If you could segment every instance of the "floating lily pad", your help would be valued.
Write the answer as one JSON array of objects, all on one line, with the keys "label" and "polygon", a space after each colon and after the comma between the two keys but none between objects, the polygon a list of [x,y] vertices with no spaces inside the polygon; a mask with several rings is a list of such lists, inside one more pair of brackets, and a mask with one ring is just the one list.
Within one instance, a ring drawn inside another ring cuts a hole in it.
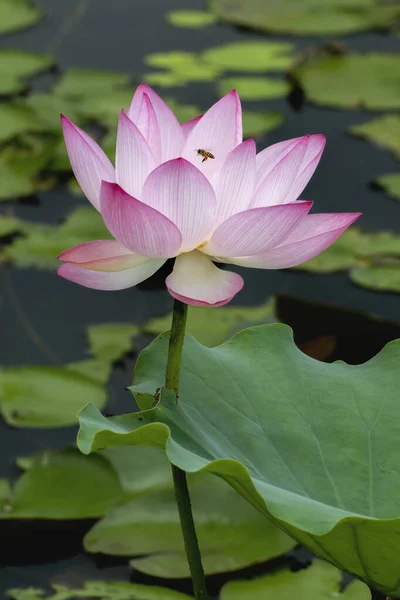
[{"label": "floating lily pad", "polygon": [[308,568],[295,572],[285,569],[251,580],[243,580],[231,581],[224,585],[221,591],[220,600],[264,600],[268,598],[275,598],[281,600],[311,600],[326,600],[330,598],[336,598],[340,600],[371,600],[371,593],[368,587],[360,581],[354,580],[342,590],[342,572],[330,564],[320,561],[315,561]]},{"label": "floating lily pad", "polygon": [[392,256],[396,256],[400,258],[400,236],[390,232],[382,232],[372,233],[371,234],[365,233],[360,237],[359,242],[356,248],[357,255],[361,257],[371,257]]},{"label": "floating lily pad", "polygon": [[388,260],[376,265],[367,266],[363,268],[353,269],[350,273],[350,277],[353,282],[363,287],[374,290],[392,292],[400,292],[400,261],[390,261]]},{"label": "floating lily pad", "polygon": [[3,143],[23,133],[39,131],[43,131],[43,127],[33,119],[32,111],[23,105],[19,105],[16,103],[0,103],[0,143]]},{"label": "floating lily pad", "polygon": [[375,143],[381,147],[392,151],[400,159],[400,115],[386,115],[374,119],[363,124],[352,126],[349,130],[352,134],[366,139]]},{"label": "floating lily pad", "polygon": [[23,366],[19,367],[5,367],[0,372],[0,402],[3,417],[8,424],[17,427],[56,427],[70,425],[76,423],[76,415],[85,404],[90,401],[100,408],[104,408],[107,397],[104,388],[92,379],[86,376],[62,367]]},{"label": "floating lily pad", "polygon": [[96,359],[88,359],[86,360],[78,361],[67,364],[66,368],[84,375],[97,382],[103,385],[107,383],[111,374],[112,370],[112,363],[106,360]]},{"label": "floating lily pad", "polygon": [[[79,448],[86,454],[103,447],[144,443],[166,448],[169,460],[187,472],[210,471],[224,478],[241,494],[262,512],[309,549],[389,596],[399,596],[400,534],[397,429],[400,380],[400,341],[390,343],[375,357],[363,365],[352,366],[342,363],[326,364],[307,357],[295,346],[290,328],[283,325],[265,325],[244,330],[222,346],[207,349],[189,335],[185,338],[178,404],[172,391],[163,390],[158,407],[147,411],[107,419],[93,406],[86,406],[80,416]],[[141,353],[136,366],[133,393],[152,394],[163,385],[169,336],[164,333]]]},{"label": "floating lily pad", "polygon": [[340,56],[329,56],[313,59],[296,68],[293,73],[303,88],[307,97],[311,102],[325,106],[339,107],[344,109],[365,108],[372,110],[379,110],[400,108],[400,54],[369,53],[369,54],[356,54]]},{"label": "floating lily pad", "polygon": [[182,85],[191,82],[197,82],[214,81],[216,77],[220,74],[221,70],[218,66],[209,63],[203,60],[200,55],[191,52],[179,51],[173,51],[169,52],[151,54],[145,57],[145,63],[149,66],[166,69],[164,71],[145,74],[144,78],[149,84],[170,87]]},{"label": "floating lily pad", "polygon": [[119,360],[128,352],[134,349],[132,338],[139,333],[140,329],[136,326],[129,323],[106,323],[104,324],[92,325],[87,328],[87,332],[90,351],[96,358],[112,362]]},{"label": "floating lily pad", "polygon": [[282,113],[277,111],[261,112],[243,111],[243,136],[246,138],[255,138],[260,137],[272,130],[280,126],[284,122],[284,117]]},{"label": "floating lily pad", "polygon": [[94,105],[103,93],[109,94],[111,90],[116,90],[124,87],[130,83],[130,77],[128,74],[76,68],[73,68],[66,71],[53,90],[55,95],[75,101],[90,97]]},{"label": "floating lily pad", "polygon": [[21,51],[9,50],[4,49],[0,51],[0,96],[18,93],[25,90],[28,86],[27,79],[38,73],[48,69],[53,65],[53,57]]},{"label": "floating lily pad", "polygon": [[400,173],[393,173],[391,174],[383,175],[377,179],[377,183],[384,188],[388,195],[397,200],[400,200]]},{"label": "floating lily pad", "polygon": [[30,0],[0,0],[0,34],[8,33],[20,30],[33,25],[42,19],[42,11],[35,6]]},{"label": "floating lily pad", "polygon": [[4,215],[0,215],[0,238],[4,236],[20,231],[20,220],[14,217]]},{"label": "floating lily pad", "polygon": [[[281,555],[293,548],[296,542],[284,534],[221,480],[208,474],[191,476],[189,483],[193,510],[205,573],[209,574],[234,570]],[[189,573],[174,492],[170,489],[135,499],[115,509],[94,526],[84,538],[84,547],[90,552],[128,556],[149,555],[133,559],[131,563],[135,569],[153,576],[171,578],[188,577]]]},{"label": "floating lily pad", "polygon": [[236,0],[209,0],[209,6],[212,13],[222,20],[242,26],[250,27],[259,30],[297,35],[311,35],[322,36],[344,34],[378,28],[386,29],[395,23],[400,13],[400,7],[373,0],[286,0],[282,3],[278,0],[248,0],[244,3]]},{"label": "floating lily pad", "polygon": [[267,100],[284,96],[288,94],[290,90],[290,84],[286,81],[278,79],[274,79],[265,77],[252,77],[236,76],[238,77],[221,78],[218,84],[218,89],[220,96],[224,95],[235,88],[242,100],[256,101]]},{"label": "floating lily pad", "polygon": [[216,17],[211,13],[205,11],[193,10],[174,10],[166,13],[166,19],[173,26],[185,28],[201,28],[212,24],[217,21]]},{"label": "floating lily pad", "polygon": [[294,45],[284,42],[260,41],[242,41],[222,45],[210,48],[203,52],[202,57],[204,61],[224,70],[243,71],[279,71],[287,69],[292,62]]}]

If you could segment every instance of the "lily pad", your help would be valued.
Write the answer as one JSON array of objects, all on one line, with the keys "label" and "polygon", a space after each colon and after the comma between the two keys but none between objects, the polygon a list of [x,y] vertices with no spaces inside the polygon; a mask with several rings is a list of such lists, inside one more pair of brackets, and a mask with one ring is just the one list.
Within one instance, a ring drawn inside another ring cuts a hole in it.
[{"label": "lily pad", "polygon": [[27,79],[32,76],[48,69],[53,65],[53,58],[49,56],[20,51],[4,49],[0,51],[0,96],[8,95],[18,93],[23,91],[29,87]]},{"label": "lily pad", "polygon": [[396,256],[400,258],[400,236],[395,234],[392,232],[383,232],[371,233],[365,233],[361,236],[358,244],[356,250],[358,256],[365,257]]},{"label": "lily pad", "polygon": [[55,87],[53,91],[55,95],[75,101],[78,101],[84,98],[91,98],[94,105],[98,98],[103,94],[109,94],[110,90],[114,90],[123,88],[130,83],[130,77],[128,74],[76,68],[73,68],[66,71]]},{"label": "lily pad", "polygon": [[66,365],[66,368],[84,375],[97,382],[103,385],[107,383],[111,374],[112,370],[112,363],[106,360],[96,359],[88,359],[86,360],[72,362]]},{"label": "lily pad", "polygon": [[185,28],[201,28],[212,24],[217,21],[216,17],[210,12],[195,10],[174,10],[166,13],[166,19],[173,26]]},{"label": "lily pad", "polygon": [[[107,419],[94,406],[88,405],[80,415],[79,447],[85,454],[109,446],[147,444],[165,448],[170,461],[188,472],[209,471],[223,477],[243,496],[288,533],[315,553],[354,575],[388,596],[400,595],[398,572],[400,568],[399,459],[397,448],[397,431],[400,377],[400,341],[390,343],[375,357],[363,365],[351,366],[344,363],[325,364],[308,357],[296,348],[290,328],[281,324],[255,327],[243,331],[221,346],[207,349],[189,335],[185,339],[178,403],[172,391],[163,390],[158,406],[151,410]],[[164,333],[141,353],[136,365],[134,393],[152,394],[163,385],[169,336]]]},{"label": "lily pad", "polygon": [[375,143],[384,149],[390,149],[400,159],[400,115],[385,115],[374,119],[363,124],[353,126],[348,130],[352,134],[366,139]]},{"label": "lily pad", "polygon": [[350,273],[350,277],[353,282],[368,289],[391,292],[400,292],[400,261],[391,261],[383,261],[381,264],[368,266],[363,268],[353,269]]},{"label": "lily pad", "polygon": [[[205,573],[210,574],[234,570],[281,555],[293,548],[296,542],[283,533],[221,480],[206,474],[190,476],[191,500]],[[166,578],[189,577],[189,573],[174,492],[170,489],[135,499],[115,509],[94,526],[84,538],[85,549],[90,552],[124,556],[147,555],[132,560],[131,565],[136,569],[149,575]]]},{"label": "lily pad", "polygon": [[29,366],[7,367],[0,370],[0,401],[2,414],[7,424],[17,427],[57,427],[75,424],[77,414],[88,401],[92,402],[100,408],[104,408],[107,397],[103,387],[88,377],[70,370],[59,367]]},{"label": "lily pad", "polygon": [[366,108],[372,110],[383,110],[400,108],[400,54],[367,53],[338,56],[328,56],[311,60],[296,68],[293,73],[303,88],[307,97],[311,102],[325,106],[338,107],[343,109]]},{"label": "lily pad", "polygon": [[286,33],[296,35],[314,35],[318,36],[337,35],[342,35],[374,28],[387,28],[395,23],[400,13],[400,7],[373,0],[286,0],[282,3],[278,0],[247,0],[244,4],[235,0],[209,0],[209,6],[212,13],[222,20],[239,25],[276,33]]},{"label": "lily pad", "polygon": [[221,71],[219,67],[202,60],[201,56],[192,52],[178,51],[170,51],[172,52],[157,53],[151,54],[145,57],[145,63],[149,66],[166,69],[164,71],[145,74],[144,78],[149,84],[170,87],[182,85],[191,82],[200,82],[213,81],[217,78]]},{"label": "lily pad", "polygon": [[354,580],[342,591],[342,572],[330,564],[320,561],[315,561],[308,568],[295,572],[285,569],[251,580],[243,580],[231,581],[224,585],[221,591],[220,600],[264,600],[268,598],[275,598],[281,600],[291,600],[295,598],[299,600],[327,600],[331,598],[346,600],[371,600],[371,593],[368,587],[360,581]]},{"label": "lily pad", "polygon": [[5,215],[0,215],[0,238],[11,234],[20,231],[20,220],[14,217]]},{"label": "lily pad", "polygon": [[139,333],[140,329],[136,326],[128,323],[106,323],[104,324],[92,325],[87,328],[87,332],[90,351],[96,358],[112,362],[120,360],[126,353],[134,349],[132,338]]},{"label": "lily pad", "polygon": [[42,131],[43,127],[33,119],[32,111],[25,106],[14,103],[0,103],[0,143],[3,143],[23,133],[29,132]]},{"label": "lily pad", "polygon": [[292,62],[294,45],[286,42],[258,41],[242,41],[217,46],[207,49],[202,55],[203,60],[208,63],[223,70],[265,72],[286,70]]},{"label": "lily pad", "polygon": [[290,90],[290,85],[287,81],[263,77],[256,77],[236,76],[238,77],[221,78],[218,84],[218,89],[220,96],[224,95],[235,88],[242,100],[256,101],[267,100],[281,97],[287,95]]},{"label": "lily pad", "polygon": [[284,115],[280,112],[276,111],[262,112],[245,111],[243,113],[243,136],[246,138],[256,138],[264,136],[267,133],[279,127],[284,122]]},{"label": "lily pad", "polygon": [[377,183],[384,188],[388,195],[397,200],[400,200],[400,173],[393,173],[387,174],[382,176],[377,179]]},{"label": "lily pad", "polygon": [[33,25],[42,19],[42,11],[35,6],[30,0],[0,0],[0,34],[8,33],[24,29]]}]

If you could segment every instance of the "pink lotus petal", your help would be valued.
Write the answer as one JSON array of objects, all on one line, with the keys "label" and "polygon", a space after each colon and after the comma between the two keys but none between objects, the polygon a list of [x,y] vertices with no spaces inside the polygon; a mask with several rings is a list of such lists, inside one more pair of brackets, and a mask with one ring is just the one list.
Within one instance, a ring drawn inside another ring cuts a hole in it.
[{"label": "pink lotus petal", "polygon": [[256,190],[250,203],[251,208],[276,205],[286,203],[286,199],[292,187],[302,165],[309,143],[310,136],[304,136],[293,146],[289,150],[285,155],[268,174],[265,178],[260,181]]},{"label": "pink lotus petal", "polygon": [[217,226],[233,214],[243,211],[248,208],[254,190],[255,174],[256,146],[254,140],[246,140],[229,153],[219,173],[215,187],[215,191],[217,200],[217,211],[215,221],[215,226]]},{"label": "pink lotus petal", "polygon": [[84,268],[96,271],[120,271],[135,267],[149,260],[148,258],[131,252],[115,240],[99,240],[80,244],[61,253],[58,257],[62,261],[79,265]]},{"label": "pink lotus petal", "polygon": [[74,264],[64,264],[59,267],[57,274],[66,279],[85,287],[100,290],[111,291],[125,289],[134,286],[148,278],[152,275],[164,264],[165,260],[151,259],[144,263],[131,269],[115,272],[102,272],[90,270],[81,267]]},{"label": "pink lotus petal", "polygon": [[326,142],[325,136],[320,134],[310,136],[309,144],[298,174],[289,192],[285,198],[285,202],[293,202],[299,197],[308,183],[315,171],[320,161]]},{"label": "pink lotus petal", "polygon": [[200,115],[192,119],[181,124],[181,129],[183,133],[185,142],[190,133],[194,127],[202,117],[204,115]]},{"label": "pink lotus petal", "polygon": [[190,163],[181,158],[169,161],[161,165],[150,174],[144,185],[142,196],[143,202],[160,212],[177,225],[182,235],[182,242],[181,251],[185,252],[193,249],[203,242],[210,232],[214,221],[216,201],[214,192],[212,187],[203,174]]},{"label": "pink lotus petal", "polygon": [[154,157],[156,166],[161,163],[161,138],[160,131],[156,115],[152,104],[147,94],[143,92],[139,116],[136,124],[139,130],[147,142]]},{"label": "pink lotus petal", "polygon": [[305,216],[292,230],[281,245],[275,247],[262,254],[229,260],[230,263],[248,267],[266,269],[277,269],[293,267],[307,261],[316,256],[335,242],[339,237],[354,221],[358,219],[361,213],[341,213],[337,214],[318,214]]},{"label": "pink lotus petal", "polygon": [[257,154],[256,161],[256,185],[270,173],[274,168],[301,139],[300,137],[283,141],[272,145],[266,148]]},{"label": "pink lotus petal", "polygon": [[203,252],[215,257],[232,257],[252,255],[263,252],[268,248],[278,245],[288,234],[300,219],[304,218],[312,206],[312,202],[296,202],[296,203],[251,209],[235,214],[222,223],[217,229],[206,246],[203,248]]},{"label": "pink lotus petal", "polygon": [[173,112],[163,100],[147,85],[143,83],[136,89],[128,114],[129,118],[136,124],[139,118],[143,94],[147,95],[154,109],[159,126],[161,138],[161,161],[164,162],[173,158],[180,156],[181,151],[183,144],[183,135],[180,125]]},{"label": "pink lotus petal", "polygon": [[216,307],[221,306],[229,302],[242,288],[244,283],[242,277],[237,274],[230,272],[221,270],[215,266],[209,258],[200,252],[196,251],[179,255],[176,259],[173,271],[166,279],[166,283],[169,293],[175,298],[190,305]]},{"label": "pink lotus petal", "polygon": [[124,246],[133,252],[152,258],[165,258],[175,256],[180,248],[182,236],[176,225],[168,218],[153,208],[141,202],[128,194],[117,184],[103,182],[100,195],[101,203],[101,212],[106,226],[116,239]]},{"label": "pink lotus petal", "polygon": [[119,185],[132,196],[137,197],[141,197],[143,185],[148,175],[155,167],[155,160],[148,144],[142,134],[133,122],[129,119],[124,110],[122,110],[119,118],[117,139],[116,156],[116,180]]},{"label": "pink lotus petal", "polygon": [[73,172],[84,194],[97,210],[100,210],[100,186],[102,180],[114,182],[115,178],[114,168],[110,161],[103,151],[92,138],[63,115],[61,115],[61,122],[66,146]]},{"label": "pink lotus petal", "polygon": [[[182,152],[182,156],[197,166],[209,178],[220,169],[228,153],[242,142],[242,128],[241,107],[239,98],[235,90],[222,98],[207,111],[193,128],[188,136]],[[197,155],[196,150],[203,149],[212,153],[215,158],[202,162],[202,157]]]}]

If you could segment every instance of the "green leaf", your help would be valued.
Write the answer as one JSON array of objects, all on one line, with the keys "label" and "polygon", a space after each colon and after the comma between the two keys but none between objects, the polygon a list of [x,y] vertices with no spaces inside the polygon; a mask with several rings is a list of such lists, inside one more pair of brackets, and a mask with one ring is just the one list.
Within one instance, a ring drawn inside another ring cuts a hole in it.
[{"label": "green leaf", "polygon": [[357,255],[362,257],[396,256],[400,258],[400,236],[395,234],[392,232],[386,232],[383,231],[375,233],[365,233],[361,235],[356,248]]},{"label": "green leaf", "polygon": [[102,600],[191,600],[191,597],[171,589],[124,582],[90,581],[85,583],[83,588],[73,589],[58,585],[51,585],[54,591],[53,595],[49,596],[46,591],[35,588],[11,589],[7,591],[8,596],[13,600],[73,600],[80,598],[91,600],[97,599]]},{"label": "green leaf", "polygon": [[200,55],[191,52],[179,51],[168,52],[151,54],[145,57],[145,63],[150,66],[158,68],[163,68],[167,71],[150,73],[146,74],[144,78],[148,83],[168,87],[183,85],[189,82],[193,82],[214,81],[220,72],[220,68],[216,66],[203,61]]},{"label": "green leaf", "polygon": [[387,260],[378,265],[373,265],[362,268],[359,268],[351,270],[350,275],[351,280],[358,285],[366,288],[381,291],[396,292],[400,292],[400,260],[396,261],[395,260],[391,261]]},{"label": "green leaf", "polygon": [[121,502],[124,493],[117,475],[109,462],[97,454],[85,457],[76,449],[71,448],[57,452],[45,452],[35,456],[27,471],[19,478],[10,495],[7,505],[7,510],[4,514],[0,513],[0,518],[15,518],[70,519],[93,518],[101,517]]},{"label": "green leaf", "polygon": [[134,349],[132,338],[139,333],[140,329],[136,326],[128,323],[106,323],[104,324],[92,325],[87,328],[87,332],[90,351],[96,358],[112,362],[120,360],[126,353]]},{"label": "green leaf", "polygon": [[[190,476],[189,485],[194,516],[205,573],[210,574],[239,569],[257,562],[262,562],[283,554],[295,546],[296,542],[283,533],[221,480],[208,474]],[[125,556],[148,555],[131,560],[131,565],[137,570],[153,576],[169,578],[190,577],[173,488],[135,499],[115,509],[93,527],[84,538],[85,549],[90,552]]]},{"label": "green leaf", "polygon": [[[107,446],[146,444],[164,447],[171,462],[187,472],[210,471],[226,479],[240,494],[297,540],[318,555],[362,579],[386,595],[400,595],[398,572],[400,567],[399,471],[397,467],[397,431],[400,377],[400,342],[391,342],[374,358],[363,365],[350,366],[343,363],[327,364],[307,357],[295,346],[290,328],[280,324],[255,327],[242,331],[222,346],[207,349],[189,335],[185,340],[178,403],[172,392],[164,391],[157,407],[145,412],[105,419],[94,406],[87,406],[80,415],[79,447],[85,454]],[[169,334],[163,334],[141,353],[136,364],[134,393],[153,394],[164,382]]]},{"label": "green leaf", "polygon": [[32,118],[32,111],[27,108],[27,107],[17,103],[0,103],[0,143],[3,143],[23,133],[29,132],[42,131],[43,127]]},{"label": "green leaf", "polygon": [[3,417],[8,424],[17,427],[56,427],[74,424],[78,413],[87,402],[92,402],[100,408],[104,408],[106,401],[106,394],[103,387],[86,376],[60,367],[30,366],[23,366],[19,367],[5,367],[0,372],[0,401]]},{"label": "green leaf", "polygon": [[283,114],[277,111],[261,112],[243,111],[243,133],[244,137],[256,138],[261,137],[270,131],[282,125],[284,118]]},{"label": "green leaf", "polygon": [[357,136],[362,137],[377,144],[384,149],[390,149],[400,159],[400,115],[387,115],[375,118],[363,124],[350,126],[349,132]]},{"label": "green leaf", "polygon": [[110,377],[112,370],[112,363],[106,360],[96,359],[89,359],[85,360],[73,362],[66,365],[66,368],[78,373],[82,374],[91,379],[103,385],[106,384]]},{"label": "green leaf", "polygon": [[174,10],[166,13],[166,19],[173,26],[185,28],[201,28],[212,24],[216,22],[216,17],[209,12],[196,10]]},{"label": "green leaf", "polygon": [[320,561],[315,561],[308,568],[293,572],[288,569],[284,569],[252,580],[231,581],[224,585],[221,591],[220,600],[264,600],[268,598],[274,598],[281,600],[311,600],[327,600],[333,598],[345,600],[371,600],[371,593],[368,587],[362,582],[354,580],[342,591],[342,572],[330,564]]},{"label": "green leaf", "polygon": [[33,3],[28,0],[0,0],[0,34],[8,33],[20,30],[33,25],[42,19],[42,11],[33,5]]},{"label": "green leaf", "polygon": [[377,183],[384,188],[389,195],[396,200],[400,200],[400,173],[393,173],[387,174],[382,176],[377,179]]},{"label": "green leaf", "polygon": [[344,109],[365,108],[372,110],[380,110],[400,108],[400,55],[394,54],[370,53],[368,54],[355,54],[344,56],[330,56],[314,59],[296,68],[293,73],[303,88],[307,97],[310,101],[319,105],[337,107]]},{"label": "green leaf", "polygon": [[223,78],[218,81],[218,91],[221,96],[226,94],[233,89],[236,89],[242,100],[256,101],[267,100],[284,96],[288,94],[290,90],[290,83],[279,79],[274,79],[263,77],[255,77],[235,76],[237,77]]},{"label": "green leaf", "polygon": [[36,54],[22,51],[10,50],[0,50],[0,95],[7,95],[22,92],[28,87],[27,78],[32,76],[51,67],[53,63],[53,59],[49,56]]},{"label": "green leaf", "polygon": [[0,215],[0,238],[19,231],[21,227],[20,220],[14,217],[4,215]]},{"label": "green leaf", "polygon": [[73,101],[79,101],[83,99],[91,99],[94,105],[102,94],[109,94],[111,90],[119,89],[124,87],[130,83],[130,77],[128,74],[76,68],[73,68],[66,71],[61,79],[55,87],[53,91],[57,96],[69,99]]},{"label": "green leaf", "polygon": [[[187,329],[192,335],[202,343],[208,346],[215,346],[224,342],[230,336],[246,326],[262,323],[270,323],[275,321],[273,300],[267,300],[264,304],[257,306],[240,307],[230,306],[224,306],[218,311],[211,311],[206,308],[194,307],[190,307],[188,314]],[[172,312],[164,316],[151,318],[143,327],[143,331],[154,335],[158,335],[163,332],[170,329],[172,317]]]},{"label": "green leaf", "polygon": [[223,70],[264,72],[285,70],[289,67],[292,61],[294,45],[284,42],[260,41],[242,41],[217,46],[206,50],[202,55],[203,60]]},{"label": "green leaf", "polygon": [[209,0],[210,10],[221,20],[247,27],[251,27],[260,30],[297,35],[313,35],[320,36],[344,34],[376,28],[386,29],[395,23],[400,13],[400,7],[373,0],[286,0],[282,2],[274,0],[247,0],[245,4],[234,0]]}]

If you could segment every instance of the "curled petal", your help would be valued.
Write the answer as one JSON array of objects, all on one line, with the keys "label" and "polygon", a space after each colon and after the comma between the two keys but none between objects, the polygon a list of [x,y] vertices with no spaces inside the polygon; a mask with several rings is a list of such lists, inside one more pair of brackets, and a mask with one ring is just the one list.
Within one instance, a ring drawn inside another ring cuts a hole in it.
[{"label": "curled petal", "polygon": [[229,259],[230,263],[252,268],[273,269],[290,268],[305,262],[318,255],[336,241],[339,237],[354,221],[358,219],[361,213],[341,213],[337,214],[326,214],[306,215],[293,229],[279,246],[274,247],[261,254],[241,258]]},{"label": "curled petal", "polygon": [[312,202],[296,202],[296,203],[251,209],[233,215],[219,226],[203,250],[207,254],[218,257],[245,256],[263,252],[268,248],[278,245],[287,235],[300,219],[306,215],[312,206]]},{"label": "curled petal", "polygon": [[237,274],[230,272],[221,270],[214,265],[209,257],[197,251],[194,251],[177,256],[173,271],[166,279],[166,283],[169,293],[175,298],[187,304],[195,306],[203,306],[216,307],[221,306],[229,302],[243,287],[243,279]]},{"label": "curled petal", "polygon": [[136,125],[147,142],[155,160],[156,165],[160,164],[161,160],[161,138],[159,125],[153,106],[147,94],[143,92],[141,105],[139,114]]},{"label": "curled petal", "polygon": [[176,255],[180,248],[182,237],[180,231],[172,221],[158,211],[143,203],[128,194],[117,184],[103,182],[100,195],[101,201],[101,212],[106,226],[116,239],[124,246],[133,252],[152,258],[168,258]]},{"label": "curled petal", "polygon": [[92,270],[73,264],[68,263],[60,266],[57,272],[59,276],[85,287],[99,290],[110,291],[125,289],[134,286],[148,278],[152,275],[164,264],[165,260],[153,259],[148,259],[147,261],[133,268],[115,272],[104,272]]},{"label": "curled petal", "polygon": [[100,186],[102,180],[114,182],[115,178],[114,168],[110,161],[103,151],[92,138],[63,115],[61,115],[61,122],[66,146],[73,172],[84,194],[97,210],[100,210]]},{"label": "curled petal", "polygon": [[169,161],[161,165],[151,173],[144,184],[142,197],[143,202],[152,207],[170,219],[178,228],[182,235],[182,242],[181,251],[188,251],[193,249],[203,242],[210,232],[214,221],[216,201],[212,186],[200,171],[190,163],[181,158]]},{"label": "curled petal", "polygon": [[80,244],[61,253],[58,258],[64,262],[72,263],[84,268],[96,271],[121,271],[135,267],[149,260],[149,258],[133,253],[115,240],[99,240]]}]

